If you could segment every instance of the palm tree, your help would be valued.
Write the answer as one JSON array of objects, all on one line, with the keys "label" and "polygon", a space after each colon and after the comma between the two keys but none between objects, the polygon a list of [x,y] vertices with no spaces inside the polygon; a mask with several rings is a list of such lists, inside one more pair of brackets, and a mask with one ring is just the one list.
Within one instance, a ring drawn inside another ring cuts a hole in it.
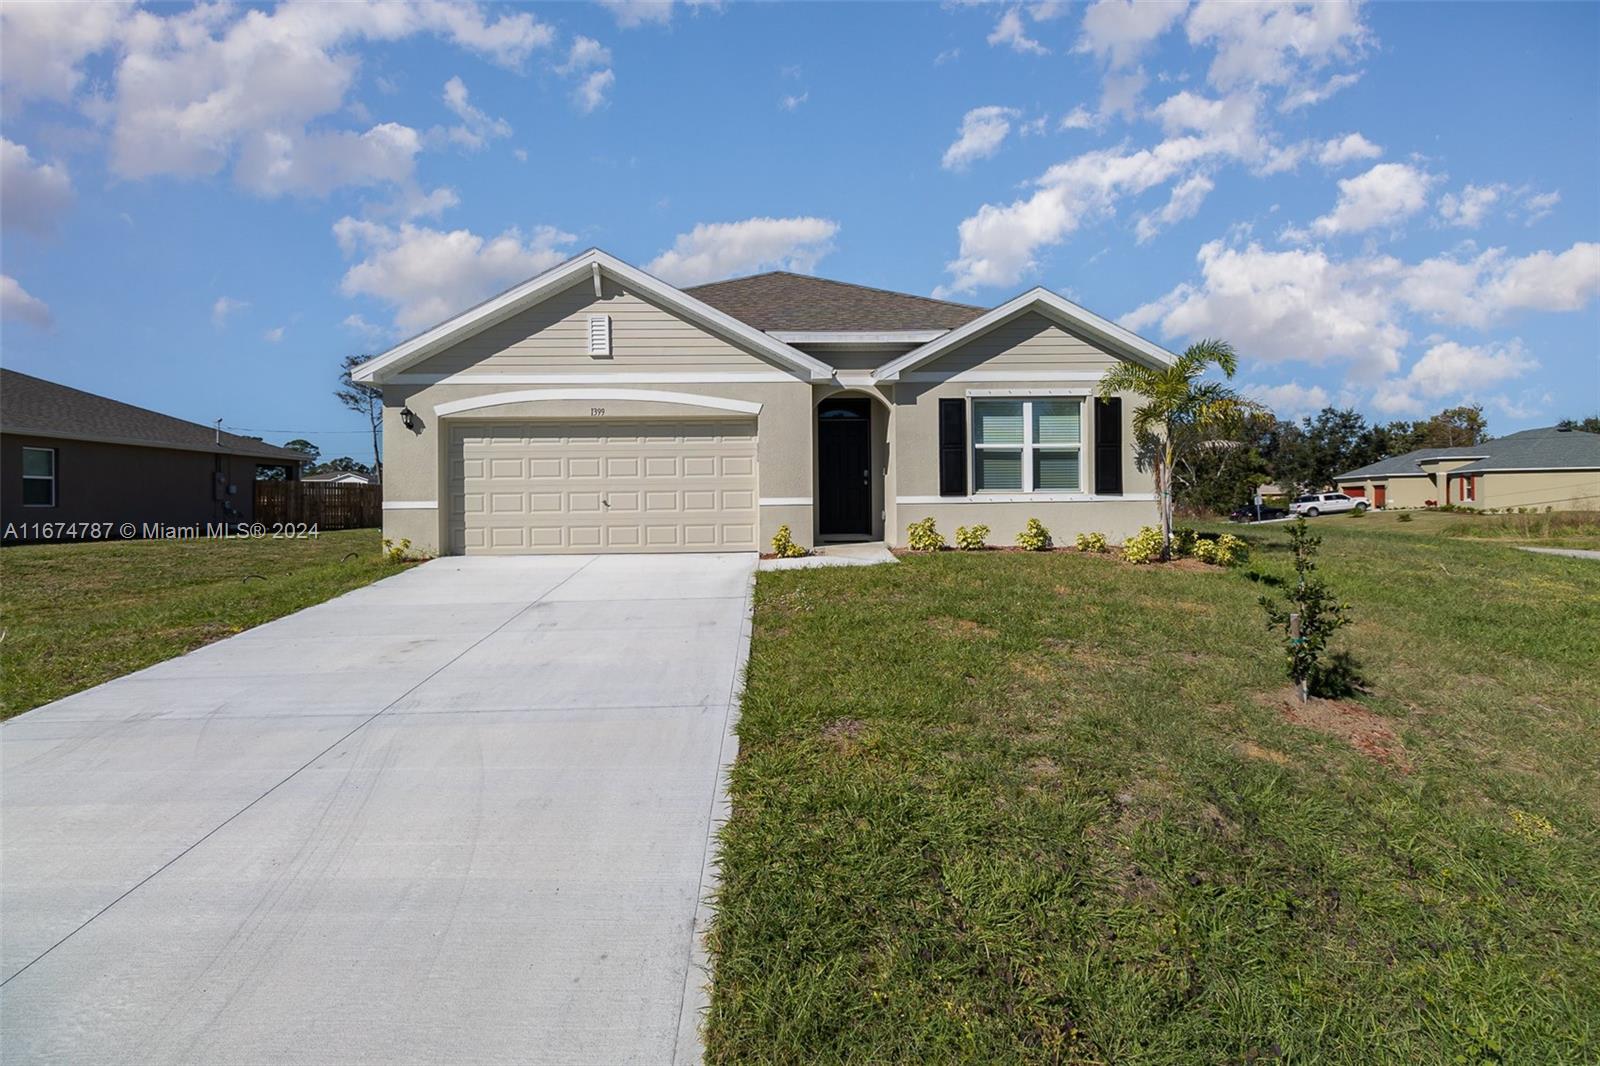
[{"label": "palm tree", "polygon": [[1133,411],[1132,424],[1141,452],[1154,469],[1158,492],[1164,559],[1171,556],[1174,470],[1186,452],[1224,444],[1226,430],[1258,407],[1221,382],[1203,382],[1198,380],[1213,363],[1230,379],[1237,372],[1237,355],[1226,341],[1206,339],[1190,346],[1170,366],[1158,369],[1130,362],[1121,362],[1102,377],[1098,390],[1102,397],[1131,391],[1147,400]]}]

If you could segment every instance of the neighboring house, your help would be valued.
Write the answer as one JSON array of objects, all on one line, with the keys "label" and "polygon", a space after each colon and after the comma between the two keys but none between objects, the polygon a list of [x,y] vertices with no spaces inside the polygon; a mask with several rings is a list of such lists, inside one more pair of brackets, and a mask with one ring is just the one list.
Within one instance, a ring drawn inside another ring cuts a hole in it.
[{"label": "neighboring house", "polygon": [[1451,504],[1481,509],[1600,510],[1600,435],[1553,427],[1525,431],[1472,446],[1417,450],[1341,474],[1333,481],[1348,494],[1366,497],[1375,508],[1411,508]]},{"label": "neighboring house", "polygon": [[958,525],[988,525],[992,543],[1009,544],[1031,516],[1041,519],[1061,542],[1081,531],[1103,531],[1117,541],[1155,519],[1153,479],[1135,465],[1130,398],[1095,399],[1096,383],[1120,359],[1164,367],[1174,358],[1161,348],[1041,287],[990,309],[780,272],[679,290],[599,250],[590,250],[375,357],[354,370],[354,379],[382,386],[385,406],[384,531],[426,552],[492,553],[764,550],[781,524],[802,544],[851,539],[904,542],[906,524],[931,515],[948,537]]},{"label": "neighboring house", "polygon": [[349,471],[329,471],[321,473],[303,475],[301,480],[310,483],[365,485],[377,484],[376,478],[370,475]]},{"label": "neighboring house", "polygon": [[[259,467],[282,467],[292,479],[304,458],[303,454],[8,370],[0,371],[0,525],[29,530],[8,540],[46,539],[32,532],[41,523],[111,523],[123,537],[122,524],[133,523],[138,537],[146,535],[145,524],[174,525],[252,520],[255,478]],[[76,539],[55,533],[51,539]]]}]

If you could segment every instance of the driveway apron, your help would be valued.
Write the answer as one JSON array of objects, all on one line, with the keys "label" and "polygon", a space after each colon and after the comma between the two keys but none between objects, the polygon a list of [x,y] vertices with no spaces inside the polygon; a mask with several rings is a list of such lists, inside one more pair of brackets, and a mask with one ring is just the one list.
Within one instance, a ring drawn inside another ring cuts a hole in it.
[{"label": "driveway apron", "polygon": [[753,554],[443,559],[21,716],[0,727],[0,980],[0,1042],[6,1063],[511,1062],[664,1063],[698,1058],[695,1013],[704,1000],[695,944],[713,830],[725,802],[721,778],[735,746],[730,731],[746,651]]}]

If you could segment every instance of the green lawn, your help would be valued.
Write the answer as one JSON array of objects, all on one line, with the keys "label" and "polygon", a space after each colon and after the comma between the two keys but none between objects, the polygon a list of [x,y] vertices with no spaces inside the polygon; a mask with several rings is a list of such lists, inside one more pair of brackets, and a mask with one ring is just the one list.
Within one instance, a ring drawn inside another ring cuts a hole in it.
[{"label": "green lawn", "polygon": [[381,557],[378,530],[332,532],[306,540],[138,541],[7,547],[0,554],[0,716],[8,717],[319,602],[403,569]]},{"label": "green lawn", "polygon": [[714,931],[715,976],[707,1036],[710,1062],[1461,1063],[1600,1062],[1600,563],[1526,554],[1500,543],[1375,517],[1321,520],[1324,572],[1358,620],[1338,638],[1364,663],[1370,696],[1299,715],[1283,704],[1279,656],[1255,600],[1291,572],[1283,526],[1248,531],[1257,553],[1241,571],[1143,567],[1076,553],[917,556],[895,566],[762,573]]}]

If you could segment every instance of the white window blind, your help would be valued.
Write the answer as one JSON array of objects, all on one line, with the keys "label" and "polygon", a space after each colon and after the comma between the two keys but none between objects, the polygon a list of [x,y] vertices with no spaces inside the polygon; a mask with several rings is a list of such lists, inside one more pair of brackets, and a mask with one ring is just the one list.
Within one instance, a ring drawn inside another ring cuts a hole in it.
[{"label": "white window blind", "polygon": [[1035,399],[974,399],[972,407],[973,433],[973,490],[977,492],[1072,493],[1082,492],[1082,401],[1078,399],[1039,398]]}]

